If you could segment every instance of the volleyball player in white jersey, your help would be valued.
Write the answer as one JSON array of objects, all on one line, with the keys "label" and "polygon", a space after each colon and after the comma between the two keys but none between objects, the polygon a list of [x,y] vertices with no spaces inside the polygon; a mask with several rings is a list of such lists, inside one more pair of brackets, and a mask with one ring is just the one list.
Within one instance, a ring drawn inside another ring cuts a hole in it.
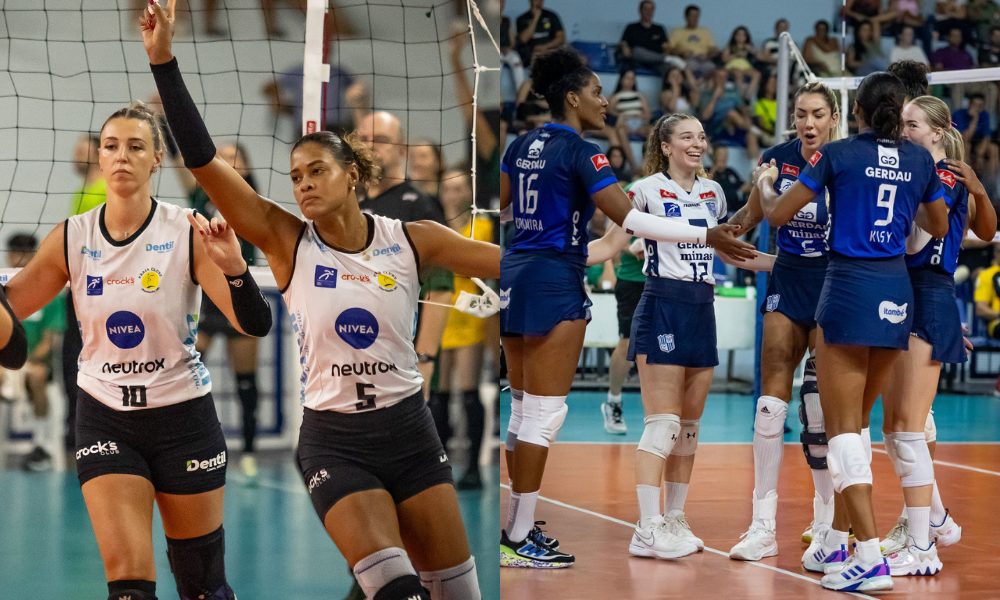
[{"label": "volleyball player in white jersey", "polygon": [[79,479],[106,570],[110,599],[155,600],[155,568],[152,530],[153,502],[159,507],[178,594],[182,600],[231,600],[235,598],[225,579],[224,560],[223,504],[227,456],[226,445],[212,399],[210,378],[195,348],[202,287],[239,331],[260,337],[270,330],[271,312],[243,261],[235,234],[228,227],[171,204],[159,203],[149,195],[150,179],[162,160],[163,143],[156,116],[140,103],[114,113],[101,128],[100,167],[108,183],[107,204],[62,222],[49,233],[36,255],[7,286],[14,313],[29,316],[49,302],[69,283],[83,341],[78,378],[76,436]]},{"label": "volleyball player in white jersey", "polygon": [[328,533],[348,562],[370,600],[479,600],[480,591],[453,484],[450,466],[423,398],[413,338],[421,268],[442,267],[461,275],[493,279],[499,276],[500,249],[495,245],[468,239],[441,225],[426,221],[409,223],[361,213],[354,188],[379,177],[371,150],[353,134],[343,138],[327,131],[303,136],[292,149],[290,171],[294,195],[303,217],[295,216],[272,201],[259,197],[230,165],[215,155],[215,148],[171,54],[172,2],[167,13],[154,6],[155,27],[142,33],[165,112],[186,164],[237,233],[263,252],[283,294],[301,348],[303,416],[297,460],[315,508]]},{"label": "volleyball player in white jersey", "polygon": [[[628,549],[632,555],[667,559],[678,558],[704,549],[704,543],[692,533],[683,511],[697,445],[699,424],[718,359],[714,306],[714,279],[712,268],[717,250],[703,244],[659,242],[647,239],[645,243],[645,289],[633,318],[628,359],[637,361],[645,413],[645,428],[637,449],[636,476],[640,518]],[[701,227],[714,227],[726,221],[727,205],[722,186],[706,177],[700,160],[708,147],[702,123],[690,115],[676,114],[660,119],[646,143],[646,177],[633,184],[628,194],[634,207],[647,213]],[[604,238],[591,244],[588,265],[603,262],[629,242],[628,234],[616,227]],[[774,256],[757,254],[754,259],[737,262],[742,268],[770,270]],[[660,510],[660,486],[666,467],[667,495],[664,515]]]}]

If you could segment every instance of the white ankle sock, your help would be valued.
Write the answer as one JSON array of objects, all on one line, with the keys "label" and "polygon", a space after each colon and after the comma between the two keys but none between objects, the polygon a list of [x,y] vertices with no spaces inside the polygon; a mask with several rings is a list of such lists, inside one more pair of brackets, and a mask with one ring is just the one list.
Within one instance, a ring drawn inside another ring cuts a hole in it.
[{"label": "white ankle sock", "polygon": [[49,424],[47,416],[40,418],[32,416],[32,441],[35,446],[44,447],[47,445],[49,436]]},{"label": "white ankle sock", "polygon": [[667,514],[674,510],[678,510],[683,511],[689,486],[689,484],[684,483],[664,481],[665,492],[664,499],[664,509],[663,514]]},{"label": "white ankle sock", "polygon": [[935,479],[933,486],[931,510],[930,515],[931,523],[943,524],[947,516],[947,513],[941,499],[938,486]]},{"label": "white ankle sock", "polygon": [[825,539],[825,547],[838,549],[842,546],[846,546],[848,544],[849,536],[849,532],[835,530],[831,528]]},{"label": "white ankle sock", "polygon": [[855,553],[859,562],[862,567],[869,567],[881,560],[881,552],[878,538],[873,538],[866,541],[856,541],[856,546]]},{"label": "white ankle sock", "polygon": [[907,514],[909,535],[917,546],[922,549],[926,549],[929,545],[930,517],[931,507],[907,507],[906,509]]},{"label": "white ankle sock", "polygon": [[660,488],[647,485],[637,485],[636,487],[640,511],[640,527],[647,525],[650,519],[660,514]]},{"label": "white ankle sock", "polygon": [[609,392],[607,396],[607,402],[611,404],[621,404],[622,400],[622,393],[616,394],[612,394]]},{"label": "white ankle sock", "polygon": [[513,513],[513,522],[509,525],[508,534],[508,538],[514,542],[519,542],[525,539],[534,525],[534,518],[535,506],[539,495],[538,491],[530,493],[521,493],[515,500],[513,493],[511,499],[512,505],[511,510]]}]

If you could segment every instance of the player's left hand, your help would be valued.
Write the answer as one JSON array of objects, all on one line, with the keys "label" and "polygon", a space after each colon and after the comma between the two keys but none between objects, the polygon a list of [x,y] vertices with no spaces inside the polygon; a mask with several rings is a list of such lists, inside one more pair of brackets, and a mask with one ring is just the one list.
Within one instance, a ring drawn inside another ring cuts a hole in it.
[{"label": "player's left hand", "polygon": [[163,64],[169,62],[173,57],[171,47],[174,31],[176,0],[167,0],[166,10],[161,7],[158,2],[151,2],[143,12],[140,21],[143,43],[151,64]]},{"label": "player's left hand", "polygon": [[[967,356],[970,355],[972,350],[975,348],[968,338],[963,335],[963,340]],[[965,326],[963,324],[962,329],[963,334],[969,334],[970,330]]]},{"label": "player's left hand", "polygon": [[243,258],[239,241],[235,233],[226,222],[214,216],[210,222],[200,213],[189,214],[187,216],[189,222],[194,229],[198,233],[207,255],[227,275],[233,277],[241,275],[247,270],[247,264]]},{"label": "player's left hand", "polygon": [[638,238],[630,244],[628,248],[628,252],[640,260],[645,260],[645,242],[642,238]]},{"label": "player's left hand", "polygon": [[764,163],[757,166],[752,173],[752,182],[754,186],[757,186],[761,177],[770,170],[773,169],[772,178],[772,183],[777,176],[777,165],[775,159],[771,159],[770,163]]},{"label": "player's left hand", "polygon": [[965,185],[971,194],[982,197],[987,195],[984,187],[973,168],[964,161],[949,159],[944,159],[947,165],[954,174],[956,179]]},{"label": "player's left hand", "polygon": [[494,315],[500,311],[500,299],[496,292],[481,280],[477,278],[471,278],[483,292],[481,296],[462,291],[455,303],[455,308],[463,313],[480,318],[487,318]]}]

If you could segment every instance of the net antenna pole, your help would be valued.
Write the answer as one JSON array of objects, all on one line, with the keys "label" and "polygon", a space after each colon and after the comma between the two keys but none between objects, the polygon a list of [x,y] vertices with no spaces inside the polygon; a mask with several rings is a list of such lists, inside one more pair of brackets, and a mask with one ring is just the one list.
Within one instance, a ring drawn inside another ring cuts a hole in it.
[{"label": "net antenna pole", "polygon": [[785,141],[788,129],[790,76],[792,71],[790,46],[792,42],[791,34],[784,32],[778,37],[779,48],[777,68],[777,77],[776,104],[777,112],[775,124],[775,144],[779,144]]},{"label": "net antenna pole", "polygon": [[[475,0],[467,0],[468,29],[473,57],[474,77],[472,96],[471,152],[470,161],[472,196],[472,203],[470,229],[470,238],[475,239],[476,214],[490,212],[490,209],[480,209],[477,205],[476,191],[477,187],[477,126],[479,113],[478,104],[478,95],[480,79],[480,74],[485,71],[500,71],[500,68],[492,68],[484,66],[479,63],[473,16],[487,33],[497,52],[498,56],[502,58],[502,54],[477,5]],[[502,139],[497,143],[503,143]]]},{"label": "net antenna pole", "polygon": [[846,58],[847,37],[846,30],[846,22],[847,0],[842,0],[841,21],[841,70],[840,87],[841,96],[840,105],[840,117],[841,139],[847,139],[849,131],[849,117],[848,107],[849,95],[847,79]]},{"label": "net antenna pole", "polygon": [[306,26],[303,67],[303,78],[302,135],[318,132],[323,127],[322,116],[323,105],[322,101],[324,84],[330,81],[330,66],[325,63],[326,14],[329,6],[328,0],[308,0],[306,16]]}]

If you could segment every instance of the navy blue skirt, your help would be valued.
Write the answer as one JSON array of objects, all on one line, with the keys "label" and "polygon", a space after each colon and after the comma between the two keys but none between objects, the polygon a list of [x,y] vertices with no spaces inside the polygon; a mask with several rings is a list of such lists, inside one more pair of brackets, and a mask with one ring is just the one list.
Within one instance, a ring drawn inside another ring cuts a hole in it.
[{"label": "navy blue skirt", "polygon": [[501,336],[546,336],[559,322],[591,318],[590,309],[591,303],[584,284],[586,264],[586,257],[551,251],[530,251],[504,255],[501,262],[500,287],[500,300]]},{"label": "navy blue skirt", "polygon": [[782,314],[799,326],[808,330],[816,326],[815,317],[820,295],[826,275],[828,260],[827,256],[815,257],[804,257],[779,251],[771,273],[768,278],[766,297],[760,308],[762,314],[773,312]]},{"label": "navy blue skirt", "polygon": [[907,349],[914,314],[913,291],[903,256],[879,259],[853,258],[831,252],[826,276],[817,308],[816,321],[822,327],[825,344],[834,344]]},{"label": "navy blue skirt", "polygon": [[627,360],[635,360],[636,355],[646,355],[646,364],[662,364],[696,368],[713,367],[719,365],[714,304],[714,287],[704,283],[649,277],[633,318]]},{"label": "navy blue skirt", "polygon": [[961,318],[956,299],[953,275],[927,268],[914,268],[909,271],[914,297],[914,315],[911,333],[930,344],[932,348],[932,360],[944,363],[963,363],[967,361],[962,332]]}]

